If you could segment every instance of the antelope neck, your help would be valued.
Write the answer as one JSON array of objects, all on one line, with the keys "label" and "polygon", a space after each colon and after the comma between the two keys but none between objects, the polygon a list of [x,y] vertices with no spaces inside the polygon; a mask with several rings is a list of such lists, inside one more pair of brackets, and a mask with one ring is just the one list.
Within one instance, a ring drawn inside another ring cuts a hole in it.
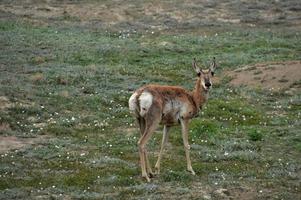
[{"label": "antelope neck", "polygon": [[193,99],[197,107],[200,108],[206,103],[208,95],[208,90],[205,90],[201,85],[201,80],[198,78],[196,82],[194,90],[192,92]]}]

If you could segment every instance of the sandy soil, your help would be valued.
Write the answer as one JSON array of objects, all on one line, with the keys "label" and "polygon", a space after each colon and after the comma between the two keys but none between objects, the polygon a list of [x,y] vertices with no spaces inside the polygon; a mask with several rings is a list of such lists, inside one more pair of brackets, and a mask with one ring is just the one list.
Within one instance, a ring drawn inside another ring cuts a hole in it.
[{"label": "sandy soil", "polygon": [[289,61],[287,62],[282,62],[264,63],[247,66],[234,70],[236,71],[227,72],[226,75],[231,77],[232,79],[230,83],[234,86],[246,86],[256,88],[268,89],[273,90],[281,90],[294,89],[301,90],[301,61]]}]

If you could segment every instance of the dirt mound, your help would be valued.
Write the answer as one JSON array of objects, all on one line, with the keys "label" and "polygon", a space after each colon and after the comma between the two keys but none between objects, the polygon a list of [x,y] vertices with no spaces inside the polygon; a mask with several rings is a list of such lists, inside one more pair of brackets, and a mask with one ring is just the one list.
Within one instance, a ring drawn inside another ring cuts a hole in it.
[{"label": "dirt mound", "polygon": [[246,66],[227,73],[225,74],[233,79],[230,82],[231,85],[236,86],[247,86],[255,88],[260,88],[274,90],[280,90],[284,89],[293,88],[301,89],[301,61],[290,61],[286,62],[281,62],[263,63],[250,66]]}]

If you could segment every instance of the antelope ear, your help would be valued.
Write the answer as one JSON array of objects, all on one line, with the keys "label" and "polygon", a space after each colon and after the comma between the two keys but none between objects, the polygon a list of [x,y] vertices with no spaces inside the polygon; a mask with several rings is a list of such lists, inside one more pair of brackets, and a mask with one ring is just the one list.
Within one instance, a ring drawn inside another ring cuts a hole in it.
[{"label": "antelope ear", "polygon": [[211,75],[214,76],[215,72],[215,70],[217,67],[215,59],[215,57],[213,57],[213,60],[211,65],[210,68]]},{"label": "antelope ear", "polygon": [[194,57],[193,61],[192,66],[194,70],[195,70],[199,77],[201,75],[202,71],[197,65],[196,63],[196,59]]}]

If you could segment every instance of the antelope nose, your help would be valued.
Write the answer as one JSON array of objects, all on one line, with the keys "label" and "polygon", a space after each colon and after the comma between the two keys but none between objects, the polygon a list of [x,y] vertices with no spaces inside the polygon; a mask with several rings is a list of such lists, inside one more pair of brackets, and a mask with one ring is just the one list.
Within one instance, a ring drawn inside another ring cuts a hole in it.
[{"label": "antelope nose", "polygon": [[210,87],[212,85],[210,84],[212,83],[209,82],[205,83],[206,88],[207,87]]}]

